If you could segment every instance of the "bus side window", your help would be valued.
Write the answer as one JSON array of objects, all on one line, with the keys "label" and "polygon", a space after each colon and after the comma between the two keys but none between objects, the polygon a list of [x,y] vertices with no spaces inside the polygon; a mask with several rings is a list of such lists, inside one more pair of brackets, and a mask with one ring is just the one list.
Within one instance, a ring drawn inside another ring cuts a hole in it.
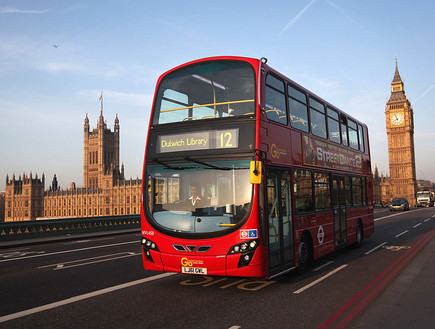
[{"label": "bus side window", "polygon": [[345,116],[341,116],[340,120],[341,136],[341,141],[342,145],[347,146],[349,145],[348,140],[348,132],[347,123],[347,119]]},{"label": "bus side window", "polygon": [[353,205],[362,205],[362,188],[361,183],[362,185],[361,178],[362,177],[357,177],[353,176],[352,179],[352,191],[353,201]]},{"label": "bus side window", "polygon": [[345,176],[344,179],[344,190],[343,192],[344,204],[349,207],[352,205],[351,190],[351,179],[349,176]]},{"label": "bus side window", "polygon": [[313,178],[311,170],[295,169],[294,172],[294,186],[293,184],[294,192],[295,208],[297,213],[305,212],[309,212],[314,210],[313,194]]},{"label": "bus side window", "polygon": [[328,107],[327,106],[328,126],[328,130],[329,140],[339,144],[340,142],[340,133],[339,116],[338,112],[335,111]]},{"label": "bus side window", "polygon": [[365,150],[364,143],[364,139],[363,128],[359,123],[358,125],[358,129],[359,145],[359,150],[362,152],[366,151]]},{"label": "bus side window", "polygon": [[292,127],[305,132],[309,131],[308,119],[307,100],[306,94],[298,90],[289,85],[288,87],[290,120],[290,123]]},{"label": "bus side window", "polygon": [[281,80],[269,74],[266,79],[266,85],[265,110],[267,118],[273,121],[278,122],[282,124],[287,124],[287,113],[285,95],[284,82]]},{"label": "bus side window", "polygon": [[324,105],[310,97],[309,100],[310,108],[311,130],[313,135],[326,139],[327,138],[326,125],[325,110]]},{"label": "bus side window", "polygon": [[315,197],[315,206],[316,210],[321,210],[330,209],[331,207],[330,185],[330,181],[329,174],[319,172],[315,172],[314,175]]},{"label": "bus side window", "polygon": [[358,143],[358,137],[357,126],[355,122],[351,120],[348,120],[348,125],[349,141],[350,147],[356,150],[360,149],[359,148]]}]

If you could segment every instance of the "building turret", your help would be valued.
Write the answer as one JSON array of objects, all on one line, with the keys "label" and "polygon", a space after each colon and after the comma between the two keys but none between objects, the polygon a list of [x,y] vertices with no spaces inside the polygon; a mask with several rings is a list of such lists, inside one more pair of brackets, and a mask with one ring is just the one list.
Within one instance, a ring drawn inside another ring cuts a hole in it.
[{"label": "building turret", "polygon": [[58,181],[55,173],[54,175],[51,186],[51,190],[54,191],[58,190]]},{"label": "building turret", "polygon": [[84,129],[85,133],[88,132],[89,132],[89,124],[88,113],[86,113],[86,116],[84,122]]},{"label": "building turret", "polygon": [[114,127],[114,131],[117,133],[119,133],[119,127],[120,129],[119,124],[118,114],[116,112],[116,115]]}]

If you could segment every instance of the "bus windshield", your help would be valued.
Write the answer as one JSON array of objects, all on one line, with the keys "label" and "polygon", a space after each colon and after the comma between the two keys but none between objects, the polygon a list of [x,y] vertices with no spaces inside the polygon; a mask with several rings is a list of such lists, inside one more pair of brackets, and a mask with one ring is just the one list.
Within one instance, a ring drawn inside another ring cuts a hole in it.
[{"label": "bus windshield", "polygon": [[244,160],[231,161],[190,162],[184,163],[168,164],[161,162],[155,165],[148,165],[146,170],[148,185],[148,199],[146,203],[154,222],[162,228],[170,231],[186,233],[209,233],[229,229],[242,221],[248,214],[250,207],[252,191],[249,175],[249,160]]},{"label": "bus windshield", "polygon": [[255,115],[255,77],[253,68],[247,62],[233,61],[214,61],[190,65],[170,73],[162,79],[155,102],[153,124],[161,124],[186,121],[249,115]]}]

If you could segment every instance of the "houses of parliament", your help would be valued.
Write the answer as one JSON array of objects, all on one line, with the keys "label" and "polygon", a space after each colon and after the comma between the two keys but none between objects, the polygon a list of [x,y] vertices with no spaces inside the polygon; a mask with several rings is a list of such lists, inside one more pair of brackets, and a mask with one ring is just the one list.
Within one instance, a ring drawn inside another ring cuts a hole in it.
[{"label": "houses of parliament", "polygon": [[102,108],[96,128],[91,131],[87,113],[84,122],[83,188],[77,188],[73,182],[69,189],[60,189],[55,174],[48,190],[45,190],[45,175],[24,174],[18,178],[14,175],[10,178],[6,176],[5,203],[5,222],[32,220],[39,218],[86,217],[131,214],[140,214],[141,179],[124,179],[124,165],[119,163],[119,137],[120,131],[119,120],[117,114],[114,123],[114,131],[108,128],[103,116]]}]

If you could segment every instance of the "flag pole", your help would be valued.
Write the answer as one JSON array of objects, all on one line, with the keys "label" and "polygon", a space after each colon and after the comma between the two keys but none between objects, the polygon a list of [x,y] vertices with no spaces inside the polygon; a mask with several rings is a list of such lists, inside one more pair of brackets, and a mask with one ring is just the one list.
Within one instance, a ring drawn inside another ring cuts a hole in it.
[{"label": "flag pole", "polygon": [[99,100],[100,100],[101,108],[101,114],[103,111],[103,91],[101,91],[101,94]]}]

